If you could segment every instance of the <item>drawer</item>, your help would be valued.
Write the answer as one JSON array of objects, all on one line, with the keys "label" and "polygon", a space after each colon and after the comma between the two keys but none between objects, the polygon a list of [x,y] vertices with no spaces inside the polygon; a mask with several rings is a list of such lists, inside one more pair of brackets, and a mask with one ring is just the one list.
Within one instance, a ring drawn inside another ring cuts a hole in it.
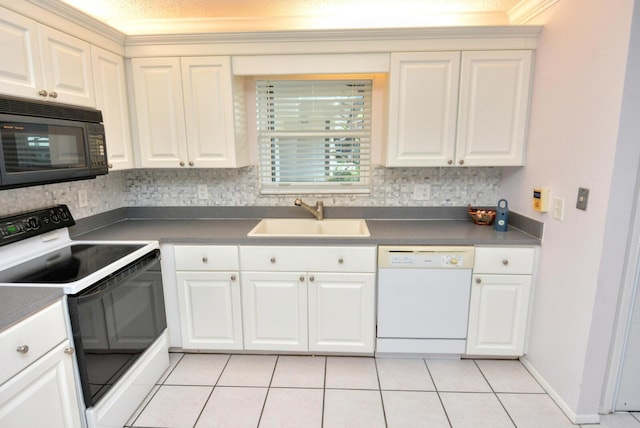
[{"label": "drawer", "polygon": [[476,247],[475,251],[474,274],[532,274],[534,265],[535,249],[532,247]]},{"label": "drawer", "polygon": [[[65,318],[62,301],[58,301],[37,313],[5,330],[0,333],[0,370],[0,384],[2,384],[44,355],[67,338]],[[18,352],[18,348],[28,346],[28,351],[24,353]]]},{"label": "drawer", "polygon": [[240,257],[241,271],[256,271],[335,272],[375,272],[376,262],[376,247],[293,247],[281,246],[277,247],[271,246],[240,246]]},{"label": "drawer", "polygon": [[175,266],[177,271],[215,271],[219,270],[230,271],[228,270],[236,271],[239,269],[238,246],[212,246],[202,245],[186,246],[180,245],[174,247],[175,261]]}]

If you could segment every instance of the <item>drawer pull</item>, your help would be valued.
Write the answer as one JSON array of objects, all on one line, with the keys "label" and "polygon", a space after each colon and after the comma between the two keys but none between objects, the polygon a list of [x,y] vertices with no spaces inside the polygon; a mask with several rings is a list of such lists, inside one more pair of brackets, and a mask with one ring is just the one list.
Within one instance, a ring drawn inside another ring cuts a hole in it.
[{"label": "drawer pull", "polygon": [[68,347],[64,349],[64,353],[68,355],[73,355],[73,354],[75,351],[76,350],[72,347]]},{"label": "drawer pull", "polygon": [[38,92],[38,96],[39,94],[40,96],[44,97],[48,96],[48,92],[45,90],[41,90]]},{"label": "drawer pull", "polygon": [[230,279],[232,280],[230,281],[236,281],[236,275],[231,275]]},{"label": "drawer pull", "polygon": [[203,258],[202,256],[202,262],[204,263],[208,263],[208,257],[204,256]]},{"label": "drawer pull", "polygon": [[476,278],[475,281],[478,285],[479,284],[482,282],[481,278]]},{"label": "drawer pull", "polygon": [[315,277],[314,276],[310,276],[309,280],[310,282],[314,282],[315,281]]},{"label": "drawer pull", "polygon": [[276,258],[275,257],[271,257],[270,261],[271,263],[275,263],[276,262]]},{"label": "drawer pull", "polygon": [[29,346],[27,345],[20,345],[16,350],[18,353],[23,354],[27,354],[29,350]]},{"label": "drawer pull", "polygon": [[504,259],[503,261],[502,259],[502,264],[505,266],[509,265],[509,261],[508,259]]},{"label": "drawer pull", "polygon": [[302,282],[304,281],[304,276],[301,275],[299,278],[299,281]]},{"label": "drawer pull", "polygon": [[342,257],[338,259],[338,263],[341,264],[345,263],[344,262],[344,260]]}]

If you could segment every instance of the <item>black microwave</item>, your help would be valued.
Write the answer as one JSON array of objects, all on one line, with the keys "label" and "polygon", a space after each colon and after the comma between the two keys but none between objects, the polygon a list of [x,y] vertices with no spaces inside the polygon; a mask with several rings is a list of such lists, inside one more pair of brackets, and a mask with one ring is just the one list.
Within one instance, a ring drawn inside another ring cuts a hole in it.
[{"label": "black microwave", "polygon": [[105,135],[101,111],[93,109],[50,102],[35,101],[5,96],[0,96],[0,189],[91,178],[108,173],[108,167]]}]

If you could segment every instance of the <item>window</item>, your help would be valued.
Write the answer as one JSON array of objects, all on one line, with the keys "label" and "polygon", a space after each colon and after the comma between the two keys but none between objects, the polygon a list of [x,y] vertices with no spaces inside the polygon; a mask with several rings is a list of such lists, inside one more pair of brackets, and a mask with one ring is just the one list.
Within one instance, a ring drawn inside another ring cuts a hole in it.
[{"label": "window", "polygon": [[371,113],[372,79],[345,79],[341,80],[319,79],[286,79],[280,80],[256,80],[256,113],[261,193],[315,193],[368,192],[371,160]]}]

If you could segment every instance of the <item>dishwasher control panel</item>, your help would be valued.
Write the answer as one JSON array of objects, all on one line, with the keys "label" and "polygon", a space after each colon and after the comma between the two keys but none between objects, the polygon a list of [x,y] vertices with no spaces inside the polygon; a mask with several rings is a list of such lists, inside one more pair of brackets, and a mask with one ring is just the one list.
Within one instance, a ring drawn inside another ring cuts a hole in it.
[{"label": "dishwasher control panel", "polygon": [[378,266],[384,268],[399,268],[442,269],[459,268],[471,269],[473,265],[474,253],[473,247],[431,247],[427,246],[411,247],[380,247],[378,255]]}]

